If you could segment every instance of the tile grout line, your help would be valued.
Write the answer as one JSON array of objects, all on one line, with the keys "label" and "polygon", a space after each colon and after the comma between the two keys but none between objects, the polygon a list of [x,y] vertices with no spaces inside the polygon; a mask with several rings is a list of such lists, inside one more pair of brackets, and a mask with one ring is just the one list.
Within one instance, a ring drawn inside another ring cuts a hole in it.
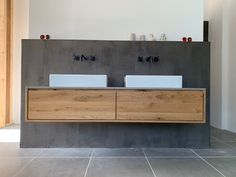
[{"label": "tile grout line", "polygon": [[[93,156],[93,159],[109,159],[113,158],[116,159],[131,158],[136,159],[145,158],[145,156],[99,156],[97,157]],[[152,158],[159,159],[157,158],[162,159],[171,159],[175,158],[182,159],[195,159],[200,157],[194,156],[149,156]],[[77,156],[79,157],[69,156],[41,156],[36,158],[40,159],[51,158],[59,159],[62,158],[67,158],[72,159],[70,158],[77,159],[86,159],[90,158],[90,156],[88,157],[83,157]],[[205,156],[203,157],[210,158],[236,158],[236,156]],[[31,158],[29,157],[21,157],[24,158]]]},{"label": "tile grout line", "polygon": [[146,155],[145,151],[142,149],[142,151],[149,166],[154,176],[155,177],[157,177],[151,165],[147,156]]},{"label": "tile grout line", "polygon": [[215,170],[221,175],[224,177],[226,177],[224,174],[211,164],[206,160],[203,158],[197,153],[192,149],[189,149],[195,154],[204,162]]},{"label": "tile grout line", "polygon": [[[145,156],[99,156],[97,157],[93,157],[93,159],[97,159],[101,158],[104,159],[108,158],[106,159],[113,158],[121,159],[124,158],[131,158],[136,159],[145,158]],[[152,158],[161,158],[159,159],[165,158],[169,159],[174,158],[184,158],[182,159],[187,158],[198,158],[195,156],[149,156]]]},{"label": "tile grout line", "polygon": [[21,172],[25,169],[38,157],[43,153],[43,150],[42,150],[34,157],[24,166],[15,173],[16,174],[12,176],[15,177]]},{"label": "tile grout line", "polygon": [[41,156],[36,158],[41,159],[53,159],[51,158],[59,159],[63,158],[62,159],[64,158],[65,159],[72,159],[70,158],[77,159],[87,159],[91,157],[89,156],[83,156],[85,157],[81,156]]},{"label": "tile grout line", "polygon": [[236,156],[203,156],[203,158],[211,159],[215,158],[220,159],[235,159],[236,157]]},{"label": "tile grout line", "polygon": [[87,175],[90,164],[93,157],[94,149],[93,149],[89,159],[89,161],[86,168],[84,175],[84,177],[88,176]]}]

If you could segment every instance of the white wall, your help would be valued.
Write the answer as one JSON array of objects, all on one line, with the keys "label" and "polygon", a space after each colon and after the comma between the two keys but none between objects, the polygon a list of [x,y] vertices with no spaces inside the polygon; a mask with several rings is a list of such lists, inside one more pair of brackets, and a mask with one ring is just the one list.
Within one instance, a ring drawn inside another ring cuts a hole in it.
[{"label": "white wall", "polygon": [[21,39],[26,38],[28,38],[29,20],[29,0],[14,0],[13,23],[13,94],[13,101],[12,110],[13,122],[15,123],[19,123],[20,121],[20,109],[21,81]]},{"label": "white wall", "polygon": [[148,36],[152,32],[159,40],[161,33],[166,33],[168,40],[181,40],[183,36],[192,36],[193,40],[199,41],[203,41],[203,0],[147,0],[143,1],[137,0],[49,0],[30,0],[30,38],[39,38],[40,34],[50,34],[53,38],[62,39],[96,39],[100,40],[104,39],[109,40],[125,40],[129,39],[129,34],[133,32],[140,35],[144,34]]},{"label": "white wall", "polygon": [[211,125],[218,128],[222,128],[222,33],[223,13],[222,0],[208,0],[208,10],[207,15],[208,13],[209,27],[209,39],[211,43],[211,79],[210,77],[211,83],[211,99],[210,103],[211,113]]},{"label": "white wall", "polygon": [[204,0],[204,21],[208,21],[209,19],[209,4],[208,6],[209,0]]},{"label": "white wall", "polygon": [[208,0],[208,16],[210,23],[210,30],[211,52],[211,125],[220,128],[235,132],[236,132],[236,96],[235,92],[236,88],[236,69],[235,71],[236,62],[235,58],[236,54],[235,45],[236,47],[236,20],[236,0]]},{"label": "white wall", "polygon": [[226,34],[225,38],[227,45],[225,51],[226,49],[227,57],[226,61],[227,63],[227,67],[225,71],[226,73],[227,71],[228,85],[228,92],[227,96],[228,96],[227,112],[228,112],[227,116],[226,129],[232,131],[236,132],[236,68],[235,70],[236,64],[236,32],[236,5],[236,1],[234,0],[227,0],[227,5],[225,8],[225,12],[226,12],[225,16],[226,24],[226,28],[224,32]]}]

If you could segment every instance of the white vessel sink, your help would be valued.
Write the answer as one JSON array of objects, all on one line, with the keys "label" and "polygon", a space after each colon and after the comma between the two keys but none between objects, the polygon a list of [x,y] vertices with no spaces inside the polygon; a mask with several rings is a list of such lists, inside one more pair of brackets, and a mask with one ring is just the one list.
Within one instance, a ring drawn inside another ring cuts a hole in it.
[{"label": "white vessel sink", "polygon": [[182,76],[170,75],[126,75],[125,78],[125,87],[132,88],[171,88],[182,88]]},{"label": "white vessel sink", "polygon": [[50,74],[49,82],[49,86],[52,87],[107,87],[107,75],[86,75],[68,74]]}]

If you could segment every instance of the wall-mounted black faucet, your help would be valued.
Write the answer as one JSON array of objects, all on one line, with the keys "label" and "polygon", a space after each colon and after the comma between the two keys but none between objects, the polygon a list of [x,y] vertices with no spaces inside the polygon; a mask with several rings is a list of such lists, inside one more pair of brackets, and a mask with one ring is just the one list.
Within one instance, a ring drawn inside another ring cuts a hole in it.
[{"label": "wall-mounted black faucet", "polygon": [[95,61],[96,59],[96,57],[94,56],[87,56],[83,54],[79,55],[80,54],[73,54],[73,60],[76,61]]},{"label": "wall-mounted black faucet", "polygon": [[150,56],[144,57],[146,56],[138,56],[138,62],[146,62],[151,63],[160,61],[159,60],[159,56]]},{"label": "wall-mounted black faucet", "polygon": [[87,61],[89,59],[87,57],[82,54],[81,57],[81,61]]}]

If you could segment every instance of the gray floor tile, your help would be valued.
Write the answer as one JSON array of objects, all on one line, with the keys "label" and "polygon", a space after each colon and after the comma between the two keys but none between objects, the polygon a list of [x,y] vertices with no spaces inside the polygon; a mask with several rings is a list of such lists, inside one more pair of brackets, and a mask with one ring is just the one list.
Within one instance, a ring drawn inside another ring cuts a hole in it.
[{"label": "gray floor tile", "polygon": [[154,158],[149,158],[150,163],[156,175],[156,176],[161,177],[222,177],[219,173],[200,159],[196,158],[188,158],[183,159],[173,158],[164,159]]},{"label": "gray floor tile", "polygon": [[38,158],[34,160],[26,167],[26,168],[16,175],[16,177],[83,177],[86,170],[86,169],[89,159],[81,158],[82,159],[76,158],[77,159],[71,158],[65,158],[67,159],[59,158]]},{"label": "gray floor tile", "polygon": [[3,128],[5,129],[20,129],[20,125],[18,124],[12,124],[10,125]]},{"label": "gray floor tile", "polygon": [[222,133],[222,130],[219,129],[211,126],[210,129],[210,135],[212,136],[216,136]]},{"label": "gray floor tile", "polygon": [[213,136],[211,136],[210,141],[211,142],[219,142],[219,140]]},{"label": "gray floor tile", "polygon": [[37,148],[21,148],[19,147],[19,143],[0,143],[0,157],[34,157],[40,154],[42,150],[43,149]]},{"label": "gray floor tile", "polygon": [[132,156],[138,157],[136,156],[140,157],[144,157],[143,151],[141,149],[131,148],[98,148],[94,149],[93,157],[94,156],[95,157],[115,157],[119,156],[124,157],[134,157]]},{"label": "gray floor tile", "polygon": [[145,158],[94,158],[92,160],[88,170],[87,177],[153,177],[153,174]]},{"label": "gray floor tile", "polygon": [[210,148],[215,149],[225,149],[223,148],[229,149],[233,147],[228,144],[224,142],[216,141],[211,141]]},{"label": "gray floor tile", "polygon": [[21,169],[30,162],[31,158],[21,158],[15,157],[13,158],[0,158],[0,176],[3,177],[12,177]]},{"label": "gray floor tile", "polygon": [[236,133],[231,132],[224,130],[217,129],[213,127],[211,129],[211,136],[215,137],[216,138],[221,141],[226,142],[236,142]]},{"label": "gray floor tile", "polygon": [[233,148],[236,148],[236,142],[225,142],[225,143]]},{"label": "gray floor tile", "polygon": [[236,157],[236,149],[195,149],[194,151],[199,155],[203,157],[233,157],[231,156]]},{"label": "gray floor tile", "polygon": [[54,148],[50,149],[43,149],[42,154],[41,152],[40,157],[90,157],[91,153],[92,153],[92,149],[90,148]]},{"label": "gray floor tile", "polygon": [[208,162],[216,168],[227,177],[235,177],[236,175],[236,158],[213,158],[215,159],[209,158],[211,159],[206,159]]},{"label": "gray floor tile", "polygon": [[164,148],[152,148],[148,149],[144,149],[144,151],[147,157],[196,157],[196,156],[191,150],[187,149],[183,149],[171,148],[172,149]]}]

